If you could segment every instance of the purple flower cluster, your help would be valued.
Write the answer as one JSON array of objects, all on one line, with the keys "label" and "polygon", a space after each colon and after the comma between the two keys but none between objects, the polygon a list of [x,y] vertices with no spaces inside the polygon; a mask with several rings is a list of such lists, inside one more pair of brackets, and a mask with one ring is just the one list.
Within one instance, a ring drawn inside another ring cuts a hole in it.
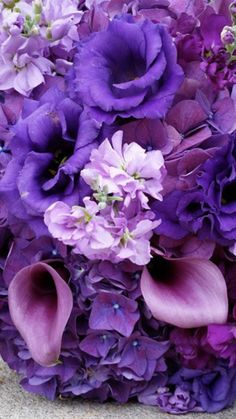
[{"label": "purple flower cluster", "polygon": [[232,405],[236,398],[236,90],[236,3],[229,0],[198,1],[168,0],[19,0],[2,0],[0,8],[0,353],[5,362],[22,376],[21,384],[26,390],[53,400],[58,397],[93,399],[102,402],[113,400],[122,403],[132,400],[158,407],[167,413],[208,412],[213,413]]}]

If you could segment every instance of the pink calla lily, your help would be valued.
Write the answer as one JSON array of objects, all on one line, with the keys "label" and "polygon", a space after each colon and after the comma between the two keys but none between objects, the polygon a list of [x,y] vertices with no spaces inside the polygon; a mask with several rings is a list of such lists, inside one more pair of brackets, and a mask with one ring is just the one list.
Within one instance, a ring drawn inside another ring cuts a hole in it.
[{"label": "pink calla lily", "polygon": [[49,366],[55,364],[58,360],[60,354],[62,337],[67,322],[73,306],[73,300],[71,291],[61,275],[51,266],[44,262],[39,262],[21,269],[15,276],[9,287],[9,307],[12,320],[18,330],[26,343],[33,359],[39,364],[43,366]]},{"label": "pink calla lily", "polygon": [[172,259],[165,259],[159,256],[155,256],[149,266],[149,270],[145,267],[142,274],[141,281],[141,289],[144,299],[152,314],[157,319],[184,328],[199,327],[214,323],[224,323],[227,321],[228,307],[227,290],[224,278],[220,270],[211,262],[207,260],[194,258]]}]

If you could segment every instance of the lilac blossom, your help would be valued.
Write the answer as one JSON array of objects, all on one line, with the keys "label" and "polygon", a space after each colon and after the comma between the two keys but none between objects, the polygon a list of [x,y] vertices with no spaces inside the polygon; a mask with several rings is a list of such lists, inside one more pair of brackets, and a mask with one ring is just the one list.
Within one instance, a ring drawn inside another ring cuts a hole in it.
[{"label": "lilac blossom", "polygon": [[[1,18],[0,45],[1,57],[1,70],[0,75],[1,79],[0,88],[4,90],[14,89],[25,96],[29,96],[33,89],[44,82],[46,74],[52,74],[53,70],[68,66],[67,62],[69,54],[73,47],[74,42],[78,40],[77,26],[83,13],[77,9],[77,2],[73,0],[64,0],[57,5],[51,0],[44,0],[41,2],[27,2],[22,0],[17,3],[17,7],[13,8],[4,6]],[[50,47],[55,58],[51,60],[48,53]]]},{"label": "lilac blossom", "polygon": [[111,213],[102,211],[97,203],[86,197],[84,200],[84,207],[78,206],[70,207],[62,202],[58,201],[51,205],[45,212],[44,220],[52,236],[66,244],[72,246],[75,253],[81,254],[91,259],[112,260],[117,262],[128,259],[139,265],[143,265],[149,261],[151,257],[150,240],[153,230],[161,221],[151,221],[150,216],[153,217],[152,212],[141,213],[134,217],[127,219],[124,212],[117,216],[111,207]]},{"label": "lilac blossom", "polygon": [[164,173],[164,162],[162,154],[159,150],[146,151],[137,144],[133,142],[128,145],[126,144],[122,145],[122,141],[123,135],[122,131],[117,131],[112,138],[112,145],[107,139],[95,150],[91,154],[90,161],[81,172],[81,175],[85,181],[95,192],[106,190],[106,194],[113,194],[123,198],[125,203],[128,203],[136,198],[140,200],[141,204],[145,209],[149,208],[147,203],[148,199],[146,194],[158,200],[163,200],[160,192],[162,189],[162,181]]},{"label": "lilac blossom", "polygon": [[49,229],[50,233],[56,238],[64,242],[64,243],[75,247],[74,251],[77,253],[81,253],[91,258],[102,257],[103,254],[109,258],[110,249],[114,244],[114,239],[110,231],[109,224],[103,216],[97,215],[99,208],[98,204],[86,197],[84,200],[85,207],[75,206],[71,208],[62,202],[57,202],[53,204],[46,211],[44,220]]}]

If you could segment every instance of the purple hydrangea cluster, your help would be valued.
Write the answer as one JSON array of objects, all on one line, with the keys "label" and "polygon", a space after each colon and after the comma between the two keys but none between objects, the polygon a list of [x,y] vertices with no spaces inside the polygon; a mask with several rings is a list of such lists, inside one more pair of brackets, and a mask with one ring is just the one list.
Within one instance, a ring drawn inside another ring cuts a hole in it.
[{"label": "purple hydrangea cluster", "polygon": [[58,397],[91,399],[103,402],[112,399],[122,404],[132,400],[157,407],[168,413],[207,412],[213,413],[232,405],[236,398],[236,90],[236,3],[230,0],[196,1],[170,0],[19,0],[2,0],[0,9],[0,353],[5,362],[21,375],[22,388],[52,400]]}]

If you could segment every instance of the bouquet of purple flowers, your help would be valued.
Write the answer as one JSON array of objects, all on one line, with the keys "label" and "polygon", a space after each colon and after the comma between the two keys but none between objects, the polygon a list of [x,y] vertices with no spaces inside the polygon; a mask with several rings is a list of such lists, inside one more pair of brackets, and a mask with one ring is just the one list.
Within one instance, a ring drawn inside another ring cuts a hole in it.
[{"label": "bouquet of purple flowers", "polygon": [[27,390],[51,399],[77,397],[102,401],[113,400],[123,403],[132,400],[159,407],[169,413],[216,412],[233,404],[236,396],[236,2],[222,0],[0,0],[0,192],[0,354],[10,367],[22,376],[21,385]]}]

